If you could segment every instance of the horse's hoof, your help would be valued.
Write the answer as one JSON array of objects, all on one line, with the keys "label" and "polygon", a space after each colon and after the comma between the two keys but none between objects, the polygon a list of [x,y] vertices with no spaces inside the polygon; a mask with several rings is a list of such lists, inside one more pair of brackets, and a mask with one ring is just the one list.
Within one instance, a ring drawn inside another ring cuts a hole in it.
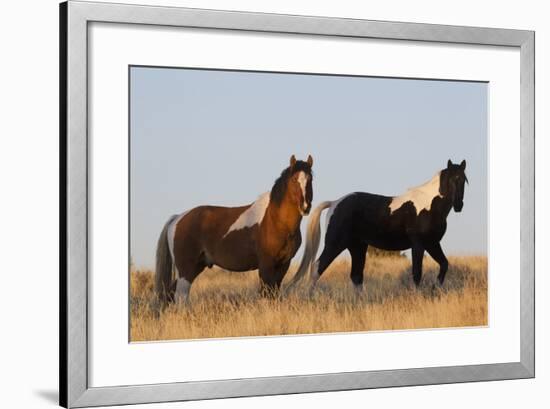
[{"label": "horse's hoof", "polygon": [[178,301],[180,302],[175,302],[174,304],[176,312],[183,312],[189,309],[190,307],[190,302],[188,301]]},{"label": "horse's hoof", "polygon": [[362,298],[364,295],[364,290],[363,285],[354,285],[354,294],[356,299],[362,299]]},{"label": "horse's hoof", "polygon": [[431,288],[431,293],[433,297],[441,297],[443,290],[441,286],[434,283]]}]

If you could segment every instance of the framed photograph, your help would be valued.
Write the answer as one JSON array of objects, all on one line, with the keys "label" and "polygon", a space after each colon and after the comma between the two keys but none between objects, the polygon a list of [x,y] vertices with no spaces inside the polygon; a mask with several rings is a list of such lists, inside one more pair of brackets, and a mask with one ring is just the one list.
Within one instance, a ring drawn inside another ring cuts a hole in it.
[{"label": "framed photograph", "polygon": [[534,32],[527,31],[70,1],[60,5],[61,228],[60,281],[60,404],[68,408],[525,378],[534,377]]}]

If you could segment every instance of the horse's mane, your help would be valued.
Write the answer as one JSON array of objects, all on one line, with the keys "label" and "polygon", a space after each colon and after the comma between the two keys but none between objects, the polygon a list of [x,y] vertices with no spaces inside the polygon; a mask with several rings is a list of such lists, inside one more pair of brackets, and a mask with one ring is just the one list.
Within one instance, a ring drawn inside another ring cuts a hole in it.
[{"label": "horse's mane", "polygon": [[312,171],[310,166],[306,161],[297,160],[293,167],[288,167],[282,171],[281,175],[276,179],[270,193],[270,201],[277,205],[281,204],[286,194],[288,180],[294,173],[298,172],[303,171],[307,174],[311,175]]}]

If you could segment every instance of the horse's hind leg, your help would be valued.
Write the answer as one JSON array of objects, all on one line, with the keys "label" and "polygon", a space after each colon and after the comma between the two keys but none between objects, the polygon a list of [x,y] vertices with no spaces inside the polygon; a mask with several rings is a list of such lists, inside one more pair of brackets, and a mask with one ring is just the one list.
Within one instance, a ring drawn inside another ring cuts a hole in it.
[{"label": "horse's hind leg", "polygon": [[313,289],[323,273],[339,254],[343,251],[345,247],[339,246],[335,246],[330,244],[326,244],[319,258],[314,264],[311,271],[311,289]]},{"label": "horse's hind leg", "polygon": [[438,263],[440,267],[440,271],[438,277],[440,285],[443,285],[445,278],[446,273],[448,269],[448,261],[442,250],[440,243],[438,242],[428,245],[426,245],[426,249],[432,258]]},{"label": "horse's hind leg", "polygon": [[364,278],[363,273],[367,254],[367,250],[368,246],[361,243],[357,243],[348,249],[351,255],[352,259],[352,263],[350,276],[355,288],[358,293],[362,292],[363,288],[363,282]]},{"label": "horse's hind leg", "polygon": [[189,299],[189,295],[190,289],[192,283],[184,278],[180,277],[176,279],[176,285],[174,299],[176,305],[180,305],[187,304]]},{"label": "horse's hind leg", "polygon": [[189,303],[189,293],[194,279],[203,271],[206,266],[203,257],[199,256],[199,260],[185,259],[176,263],[176,270],[177,278],[175,288],[174,300],[176,304],[180,305]]}]

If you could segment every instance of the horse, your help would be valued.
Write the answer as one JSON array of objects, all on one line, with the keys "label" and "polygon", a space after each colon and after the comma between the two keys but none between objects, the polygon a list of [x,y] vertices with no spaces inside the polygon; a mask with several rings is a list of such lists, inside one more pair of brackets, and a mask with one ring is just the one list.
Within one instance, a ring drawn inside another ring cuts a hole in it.
[{"label": "horse", "polygon": [[[447,224],[446,219],[452,208],[457,212],[461,212],[463,207],[464,187],[468,180],[465,173],[466,161],[454,165],[449,159],[446,168],[436,173],[432,179],[420,186],[410,189],[402,195],[393,197],[361,192],[351,193],[335,201],[324,201],[312,211],[308,226],[305,250],[298,271],[287,287],[290,291],[302,278],[306,271],[310,271],[312,291],[325,270],[342,251],[348,249],[352,261],[350,278],[359,294],[363,288],[363,273],[369,245],[386,250],[402,251],[410,248],[412,252],[412,275],[416,287],[420,286],[422,275],[422,263],[425,250],[439,265],[438,284],[443,285],[448,267],[448,261],[441,247],[440,242],[446,232]],[[322,211],[328,208],[324,248],[318,260],[314,263],[320,240],[320,218]]]},{"label": "horse", "polygon": [[163,227],[157,244],[156,259],[155,291],[161,308],[172,302],[179,304],[187,303],[191,286],[196,277],[206,268],[215,265],[227,270],[237,272],[259,269],[260,291],[263,296],[277,294],[292,259],[301,245],[301,237],[300,226],[302,218],[310,213],[313,198],[312,181],[313,158],[309,155],[306,161],[297,160],[292,154],[289,166],[284,169],[273,185],[271,191],[261,195],[253,203],[238,207],[226,207],[205,205],[196,207],[186,212],[170,217]]}]

